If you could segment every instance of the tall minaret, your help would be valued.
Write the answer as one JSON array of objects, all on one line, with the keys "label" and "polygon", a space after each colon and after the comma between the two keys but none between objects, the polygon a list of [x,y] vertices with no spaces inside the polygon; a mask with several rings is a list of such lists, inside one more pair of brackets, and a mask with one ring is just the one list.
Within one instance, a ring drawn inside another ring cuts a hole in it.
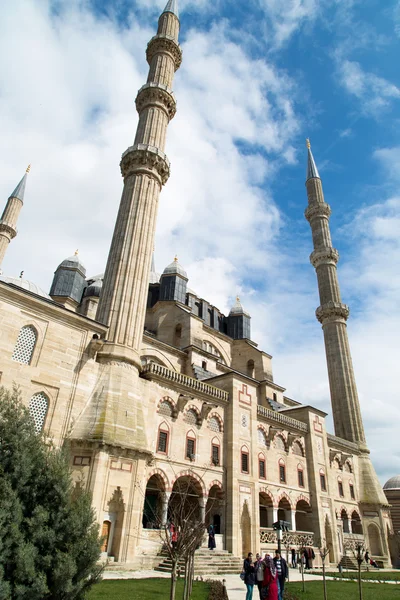
[{"label": "tall minaret", "polygon": [[175,72],[181,64],[182,55],[178,40],[180,26],[177,0],[170,0],[159,19],[157,35],[150,40],[147,49],[147,60],[150,67],[147,82],[139,91],[136,100],[136,107],[139,114],[139,122],[133,146],[129,147],[122,156],[121,169],[124,180],[124,187],[108,259],[97,315],[98,320],[109,325],[107,341],[101,354],[102,358],[107,357],[141,367],[139,353],[143,332],[159,196],[163,185],[167,182],[170,172],[169,161],[164,153],[167,128],[176,111],[176,102],[171,88]]},{"label": "tall minaret", "polygon": [[0,267],[1,267],[6,251],[11,240],[17,235],[17,231],[16,227],[18,219],[23,203],[27,177],[30,170],[30,166],[29,164],[23,177],[9,198],[0,220]]},{"label": "tall minaret", "polygon": [[321,305],[316,309],[316,315],[323,328],[332,406],[335,434],[339,437],[357,444],[359,451],[358,467],[359,499],[361,504],[373,506],[380,511],[387,503],[370,459],[365,436],[350,350],[346,324],[349,314],[349,306],[342,304],[337,274],[338,251],[332,247],[329,223],[331,208],[325,203],[321,180],[312,154],[309,140],[307,140],[308,158],[306,184],[308,199],[308,206],[304,215],[311,225],[314,249],[309,259],[316,270]]},{"label": "tall minaret", "polygon": [[347,333],[347,327],[346,322],[349,315],[348,305],[342,304],[336,266],[339,259],[339,253],[332,246],[329,224],[331,209],[329,205],[325,203],[321,180],[312,154],[309,140],[307,140],[308,158],[306,184],[308,199],[308,206],[305,212],[305,217],[309,221],[312,231],[314,250],[310,257],[310,261],[316,269],[320,300],[320,305],[316,311],[316,315],[323,328],[335,432],[337,436],[352,442],[365,444],[365,437]]}]

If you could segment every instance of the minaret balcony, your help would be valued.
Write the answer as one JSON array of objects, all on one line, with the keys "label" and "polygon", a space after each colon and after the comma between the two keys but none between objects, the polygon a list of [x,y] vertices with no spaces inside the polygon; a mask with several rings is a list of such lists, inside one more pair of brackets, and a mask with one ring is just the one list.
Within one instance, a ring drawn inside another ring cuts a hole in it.
[{"label": "minaret balcony", "polygon": [[146,52],[146,58],[149,65],[152,61],[155,55],[165,53],[169,54],[174,61],[175,72],[177,71],[181,65],[182,61],[182,51],[180,45],[174,38],[175,37],[165,34],[157,34],[152,38],[148,44]]},{"label": "minaret balcony", "polygon": [[323,325],[330,322],[344,322],[348,319],[350,312],[349,307],[344,304],[331,301],[317,308],[316,312],[316,316],[319,322]]},{"label": "minaret balcony", "polygon": [[2,220],[0,220],[0,233],[1,233],[12,239],[17,236],[17,229],[8,223]]},{"label": "minaret balcony", "polygon": [[325,247],[313,251],[310,256],[310,261],[312,265],[316,268],[322,264],[332,265],[336,266],[339,260],[339,255],[338,251],[334,248],[330,247]]},{"label": "minaret balcony", "polygon": [[176,113],[176,101],[173,92],[166,85],[159,83],[151,82],[146,84],[140,89],[136,98],[136,107],[139,114],[146,108],[153,106],[159,108],[167,113],[169,120],[173,119]]},{"label": "minaret balcony", "polygon": [[155,176],[161,185],[165,185],[168,180],[170,173],[170,163],[166,155],[159,148],[145,144],[137,144],[130,147],[123,153],[120,164],[122,176],[125,178],[132,175],[145,172],[150,175]]},{"label": "minaret balcony", "polygon": [[314,203],[309,205],[306,209],[304,214],[306,219],[311,223],[314,219],[319,218],[324,218],[329,219],[331,214],[331,210],[330,205],[324,202],[319,203]]}]

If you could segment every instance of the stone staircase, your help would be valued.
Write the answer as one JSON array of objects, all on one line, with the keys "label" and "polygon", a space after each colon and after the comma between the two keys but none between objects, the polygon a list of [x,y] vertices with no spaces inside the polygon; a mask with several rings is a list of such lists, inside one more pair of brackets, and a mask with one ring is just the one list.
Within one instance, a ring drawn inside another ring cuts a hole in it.
[{"label": "stone staircase", "polygon": [[[358,569],[357,559],[356,558],[352,556],[344,555],[341,560],[339,564],[342,566],[343,570],[344,571],[348,570],[352,570],[357,571]],[[373,570],[373,567],[367,565],[367,564],[364,560],[361,566],[361,571],[364,571]]]},{"label": "stone staircase", "polygon": [[[243,559],[235,557],[227,551],[217,550],[209,550],[201,548],[195,552],[194,567],[194,576],[216,574],[240,574],[243,564]],[[159,565],[155,567],[155,570],[161,572],[170,572],[172,567],[171,561],[169,557],[166,553],[161,553],[160,558],[163,558]],[[181,561],[178,566],[183,574],[184,572],[184,561]]]}]

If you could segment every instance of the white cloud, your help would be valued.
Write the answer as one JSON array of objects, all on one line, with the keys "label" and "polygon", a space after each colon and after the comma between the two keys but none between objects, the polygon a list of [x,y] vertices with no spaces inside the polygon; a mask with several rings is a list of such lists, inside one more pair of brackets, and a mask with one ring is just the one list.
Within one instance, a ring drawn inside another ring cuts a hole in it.
[{"label": "white cloud", "polygon": [[319,13],[320,4],[315,0],[287,0],[285,3],[280,0],[258,0],[265,11],[266,17],[270,24],[273,35],[273,45],[279,48],[291,38],[294,33],[305,25],[314,22]]},{"label": "white cloud", "polygon": [[342,53],[340,52],[337,57],[337,70],[341,85],[345,88],[348,93],[356,97],[360,102],[361,110],[367,115],[376,117],[380,117],[383,111],[390,107],[392,101],[400,99],[400,89],[395,85],[389,81],[372,73],[365,71],[358,62],[348,60],[342,58]]}]

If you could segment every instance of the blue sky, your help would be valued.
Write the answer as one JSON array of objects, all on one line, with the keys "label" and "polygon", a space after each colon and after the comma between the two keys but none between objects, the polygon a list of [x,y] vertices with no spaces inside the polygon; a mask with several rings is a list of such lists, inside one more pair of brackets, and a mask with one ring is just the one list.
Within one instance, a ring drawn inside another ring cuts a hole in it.
[{"label": "blue sky", "polygon": [[[161,197],[156,240],[156,263],[159,271],[177,254],[190,275],[189,286],[226,312],[238,292],[252,316],[253,339],[274,356],[275,381],[287,388],[287,395],[330,411],[322,332],[313,314],[319,303],[315,274],[309,262],[311,234],[303,213],[307,202],[304,184],[306,161],[305,138],[309,136],[332,212],[331,225],[333,241],[340,253],[339,272],[343,301],[350,305],[349,335],[368,440],[382,482],[400,471],[400,451],[396,440],[399,418],[397,373],[399,354],[400,319],[397,308],[400,291],[400,87],[398,63],[400,39],[400,0],[286,0],[250,0],[242,3],[223,0],[180,0],[183,64],[174,81],[179,110],[168,130],[167,153],[172,163],[172,175]],[[103,272],[121,191],[119,156],[132,142],[137,121],[133,98],[147,76],[145,50],[166,0],[96,1],[15,0],[0,7],[0,50],[6,59],[0,65],[0,125],[2,130],[0,191],[5,202],[29,162],[33,163],[17,237],[12,243],[2,268],[9,275],[24,274],[48,291],[56,265],[78,247],[89,275]]]}]

